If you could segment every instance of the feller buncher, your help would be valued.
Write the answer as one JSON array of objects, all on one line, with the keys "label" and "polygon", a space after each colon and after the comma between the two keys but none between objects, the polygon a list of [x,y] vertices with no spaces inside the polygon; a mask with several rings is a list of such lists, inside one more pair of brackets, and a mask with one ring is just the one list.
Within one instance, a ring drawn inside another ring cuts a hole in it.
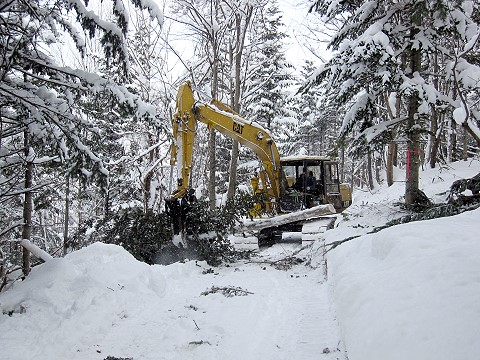
[{"label": "feller buncher", "polygon": [[[261,163],[261,171],[250,180],[254,194],[263,194],[264,201],[254,210],[259,215],[272,212],[279,215],[265,219],[258,218],[252,221],[247,221],[240,230],[258,233],[264,238],[285,231],[303,229],[305,234],[314,234],[333,225],[332,219],[324,216],[341,212],[351,204],[351,191],[348,184],[341,184],[339,180],[338,163],[330,158],[314,156],[280,157],[276,144],[268,131],[259,125],[243,118],[226,105],[217,100],[213,100],[209,103],[197,102],[194,97],[191,84],[188,80],[180,86],[176,100],[176,111],[172,120],[174,140],[171,153],[171,165],[177,169],[177,187],[166,202],[170,213],[177,214],[174,218],[174,231],[177,235],[182,229],[182,214],[193,199],[194,192],[190,185],[194,140],[198,122],[205,123],[209,130],[213,129],[249,148],[256,154]],[[312,226],[312,219],[316,220],[318,225]],[[305,235],[303,240],[308,240],[309,235]]]}]

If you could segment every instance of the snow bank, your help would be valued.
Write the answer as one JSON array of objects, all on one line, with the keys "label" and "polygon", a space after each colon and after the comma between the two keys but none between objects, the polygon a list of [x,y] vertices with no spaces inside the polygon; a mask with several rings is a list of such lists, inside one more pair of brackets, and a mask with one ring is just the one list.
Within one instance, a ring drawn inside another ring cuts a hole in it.
[{"label": "snow bank", "polygon": [[[0,335],[8,337],[9,353],[1,358],[21,358],[21,354],[27,355],[29,346],[35,349],[42,349],[42,358],[71,358],[71,353],[79,352],[80,359],[83,344],[95,342],[95,338],[110,331],[111,327],[138,311],[145,298],[161,298],[165,295],[166,287],[165,279],[159,272],[161,268],[139,262],[131,255],[119,246],[96,243],[83,249],[70,254],[63,258],[56,258],[34,268],[28,278],[0,296],[0,310],[5,314],[9,313],[13,316],[0,315]],[[62,346],[54,346],[51,342],[62,342]],[[59,353],[59,349],[68,350],[68,353]],[[29,336],[26,331],[36,336]]]},{"label": "snow bank", "polygon": [[165,285],[149,265],[137,261],[134,257],[119,246],[100,243],[96,243],[92,245],[68,255],[64,258],[55,258],[33,269],[31,274],[26,281],[16,284],[15,289],[4,293],[0,299],[0,305],[3,312],[34,312],[53,311],[57,314],[70,316],[79,311],[92,307],[109,300],[109,295],[115,292],[153,295],[152,291],[158,296],[163,296]]},{"label": "snow bank", "polygon": [[480,209],[452,217],[412,223],[392,227],[378,233],[364,236],[344,244],[329,253],[328,262],[338,316],[350,360],[368,360],[375,359],[390,360],[419,359],[426,360],[477,359],[480,351],[480,265],[478,259],[480,244],[478,237]]},{"label": "snow bank", "polygon": [[[337,220],[337,228],[327,233],[325,238],[327,243],[344,239],[350,236],[362,235],[370,231],[375,227],[382,226],[387,222],[409,214],[395,204],[404,203],[405,185],[405,170],[394,168],[394,176],[395,182],[389,188],[385,182],[371,191],[356,189],[353,194],[353,204],[345,210]],[[445,203],[449,194],[450,187],[454,181],[473,177],[480,172],[480,161],[475,158],[468,161],[460,161],[446,165],[441,165],[433,169],[428,168],[420,172],[419,185],[420,190],[424,191],[428,198],[436,204]]]}]

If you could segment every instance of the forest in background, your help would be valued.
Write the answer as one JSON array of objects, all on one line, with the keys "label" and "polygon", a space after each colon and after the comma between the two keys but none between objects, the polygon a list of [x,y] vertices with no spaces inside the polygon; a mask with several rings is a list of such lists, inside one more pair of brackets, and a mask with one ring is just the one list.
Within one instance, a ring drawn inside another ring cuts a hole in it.
[{"label": "forest in background", "polygon": [[[391,185],[395,167],[405,172],[406,185],[405,202],[410,205],[417,200],[419,168],[444,166],[450,162],[479,156],[480,5],[473,1],[408,0],[398,1],[311,1],[312,34],[329,42],[329,60],[289,62],[284,52],[287,39],[280,9],[276,0],[179,0],[168,4],[147,0],[115,0],[99,2],[76,0],[7,0],[0,3],[0,204],[0,288],[4,287],[9,274],[21,269],[26,276],[32,263],[30,243],[57,257],[94,241],[88,230],[95,222],[124,217],[142,219],[134,225],[143,228],[168,226],[160,215],[170,191],[171,171],[169,155],[171,122],[177,88],[188,79],[202,100],[219,99],[246,118],[255,121],[270,130],[283,156],[303,154],[328,156],[339,159],[342,180],[359,189],[371,189],[384,180]],[[253,154],[237,144],[199,125],[192,183],[213,206],[222,194],[231,199],[240,185],[248,184],[251,173],[259,166]],[[110,232],[112,239],[120,234]]]}]

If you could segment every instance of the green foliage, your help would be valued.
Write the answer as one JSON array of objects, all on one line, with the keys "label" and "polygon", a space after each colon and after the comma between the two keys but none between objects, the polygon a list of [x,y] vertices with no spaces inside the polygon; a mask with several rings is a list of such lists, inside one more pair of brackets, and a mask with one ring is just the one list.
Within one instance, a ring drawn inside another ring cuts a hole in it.
[{"label": "green foliage", "polygon": [[418,189],[414,189],[416,190],[413,190],[414,194],[414,197],[415,201],[411,204],[406,203],[401,206],[408,210],[419,213],[424,212],[432,208],[434,205],[424,192]]},{"label": "green foliage", "polygon": [[234,249],[228,239],[228,234],[232,233],[236,224],[240,223],[243,217],[248,215],[250,211],[256,203],[260,201],[260,197],[240,192],[226,203],[225,206],[211,210],[207,201],[191,201],[183,206],[183,214],[179,207],[175,207],[171,214],[173,222],[181,216],[183,225],[183,231],[182,235],[188,247],[182,251],[178,251],[176,255],[183,256],[193,256],[198,259],[207,261],[211,266],[217,266],[224,262],[231,262],[248,256],[249,252],[239,252]]},{"label": "green foliage", "polygon": [[170,220],[168,216],[164,213],[145,213],[139,208],[127,209],[114,213],[97,222],[91,220],[86,222],[73,238],[72,247],[77,248],[96,241],[120,245],[133,255],[138,260],[151,264],[155,263],[157,254],[171,241],[172,235]]},{"label": "green foliage", "polygon": [[[253,55],[255,62],[262,65],[257,67],[253,73],[250,86],[256,90],[252,92],[252,97],[249,102],[249,106],[246,107],[250,119],[255,121],[275,133],[277,131],[279,135],[284,134],[286,125],[283,119],[293,117],[293,112],[288,110],[287,94],[285,90],[293,84],[293,76],[291,75],[293,67],[287,60],[283,50],[283,41],[287,36],[283,31],[282,15],[275,2],[266,6],[253,29],[251,34],[252,38],[252,44],[256,44]],[[275,136],[276,139],[280,139],[280,136]]]},{"label": "green foliage", "polygon": [[[455,102],[456,98],[462,98],[469,113],[477,113],[478,82],[465,81],[473,71],[478,71],[476,64],[477,60],[464,57],[464,53],[478,54],[478,44],[465,46],[477,31],[479,6],[469,1],[434,1],[416,2],[404,1],[366,2],[351,0],[342,1],[330,0],[315,0],[310,10],[318,12],[333,30],[329,45],[334,55],[316,71],[305,83],[303,91],[325,92],[333,100],[338,118],[342,120],[341,134],[353,140],[349,146],[352,155],[359,157],[375,147],[387,144],[392,136],[397,138],[405,136],[413,143],[419,134],[425,137],[430,129],[431,120],[434,131],[430,138],[437,137],[437,117],[440,112],[444,118],[442,139],[447,139]],[[388,110],[389,97],[397,103]],[[452,79],[455,83],[455,90],[452,89]]]},{"label": "green foliage", "polygon": [[155,259],[157,254],[166,243],[170,240],[172,236],[169,219],[164,213],[155,214],[153,213],[145,213],[138,209],[134,209],[129,211],[123,211],[113,216],[114,226],[106,231],[103,236],[106,243],[112,243],[120,245],[141,261],[151,264],[155,263]]},{"label": "green foliage", "polygon": [[[173,235],[170,215],[164,212],[158,214],[152,213],[144,213],[140,208],[126,209],[109,215],[98,221],[92,220],[86,221],[72,239],[70,247],[76,249],[96,241],[120,245],[132,254],[137,260],[152,264],[160,262],[169,263],[182,260],[186,258],[195,258],[206,261],[210,266],[217,266],[224,262],[230,262],[248,256],[249,253],[236,251],[231,245],[228,239],[228,235],[243,216],[246,216],[254,204],[259,201],[259,197],[241,193],[227,202],[225,206],[211,211],[207,201],[198,201],[190,204],[184,218],[184,233],[188,246],[184,248],[174,246],[172,240]],[[178,213],[172,216],[180,216]]]},{"label": "green foliage", "polygon": [[448,197],[449,202],[453,202],[458,201],[464,191],[469,190],[475,195],[478,195],[480,192],[480,173],[475,176],[469,179],[462,179],[455,181],[452,185],[450,189],[450,193]]},{"label": "green foliage", "polygon": [[242,191],[238,191],[235,196],[227,201],[225,206],[228,210],[234,216],[236,221],[240,221],[241,217],[252,217],[252,209],[254,209],[256,205],[260,204],[262,207],[262,209],[265,209],[265,203],[270,198],[264,193],[252,194]]},{"label": "green foliage", "polygon": [[233,229],[235,225],[241,221],[241,217],[247,214],[251,204],[254,204],[254,197],[241,193],[236,196],[227,202],[225,206],[211,211],[207,201],[200,201],[193,204],[186,215],[185,224],[185,231],[188,243],[194,250],[201,260],[205,260],[210,266],[219,266],[223,261],[230,262],[247,255],[246,253],[240,253],[233,248],[228,239],[228,235]]}]

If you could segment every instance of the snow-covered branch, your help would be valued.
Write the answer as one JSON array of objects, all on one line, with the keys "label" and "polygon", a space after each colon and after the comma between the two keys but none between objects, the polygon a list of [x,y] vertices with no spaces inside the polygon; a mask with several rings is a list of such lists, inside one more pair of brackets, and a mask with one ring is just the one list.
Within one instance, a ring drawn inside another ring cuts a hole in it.
[{"label": "snow-covered branch", "polygon": [[35,256],[45,262],[53,259],[53,257],[45,251],[40,248],[36,245],[32,243],[32,242],[26,239],[19,240],[21,245]]}]

